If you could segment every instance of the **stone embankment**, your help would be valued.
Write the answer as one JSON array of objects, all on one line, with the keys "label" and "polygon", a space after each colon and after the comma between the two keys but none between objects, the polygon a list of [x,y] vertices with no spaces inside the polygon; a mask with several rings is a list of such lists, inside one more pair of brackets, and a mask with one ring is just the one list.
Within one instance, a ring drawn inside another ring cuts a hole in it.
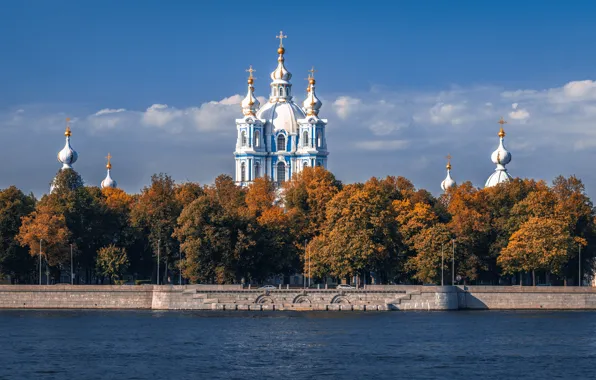
[{"label": "stone embankment", "polygon": [[580,288],[564,287],[528,287],[452,286],[367,286],[366,290],[310,289],[277,289],[273,290],[245,289],[238,285],[220,285],[156,286],[152,285],[134,286],[78,286],[62,285],[46,286],[24,285],[0,285],[0,309],[135,309],[158,310],[255,310],[337,311],[424,310],[493,309],[548,309],[577,310],[596,309],[596,289],[585,287]]}]

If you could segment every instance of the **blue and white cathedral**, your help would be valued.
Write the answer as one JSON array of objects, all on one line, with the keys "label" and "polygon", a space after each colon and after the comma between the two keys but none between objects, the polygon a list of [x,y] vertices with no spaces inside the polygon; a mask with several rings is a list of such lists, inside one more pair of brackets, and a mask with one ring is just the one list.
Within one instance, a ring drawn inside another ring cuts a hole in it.
[{"label": "blue and white cathedral", "polygon": [[291,79],[292,75],[285,67],[283,39],[287,37],[280,31],[280,44],[277,51],[279,55],[277,68],[270,75],[271,79],[269,100],[262,107],[254,94],[254,79],[252,65],[249,70],[248,87],[247,95],[241,103],[242,110],[244,117],[236,120],[237,138],[235,153],[235,175],[236,183],[242,186],[246,186],[259,177],[266,175],[278,184],[291,179],[294,173],[298,173],[307,167],[322,166],[326,168],[328,155],[325,131],[327,120],[319,118],[319,111],[322,105],[315,92],[314,69],[310,70],[306,98],[300,107],[293,100]]}]

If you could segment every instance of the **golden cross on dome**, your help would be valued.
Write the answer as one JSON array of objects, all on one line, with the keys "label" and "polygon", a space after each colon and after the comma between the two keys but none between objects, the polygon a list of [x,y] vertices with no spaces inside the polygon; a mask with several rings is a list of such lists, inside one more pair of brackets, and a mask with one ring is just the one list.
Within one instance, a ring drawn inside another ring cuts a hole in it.
[{"label": "golden cross on dome", "polygon": [[501,117],[498,123],[501,125],[500,130],[498,134],[499,137],[502,138],[506,136],[505,132],[503,128],[503,125],[507,123],[503,118],[504,117]]},{"label": "golden cross on dome", "polygon": [[111,163],[110,161],[112,157],[110,153],[108,153],[107,157],[106,155],[107,162],[108,160],[107,164],[110,165]]},{"label": "golden cross on dome", "polygon": [[449,161],[450,161],[452,157],[449,153],[446,157],[448,160]]},{"label": "golden cross on dome", "polygon": [[246,70],[246,72],[249,72],[249,79],[253,79],[253,72],[256,72],[256,70],[252,68],[252,64],[251,66],[250,64],[249,69]]},{"label": "golden cross on dome", "polygon": [[311,70],[309,70],[307,71],[311,74],[309,74],[309,78],[314,78],[314,74],[317,70],[314,69],[314,66],[312,66]]},{"label": "golden cross on dome", "polygon": [[501,126],[501,127],[508,122],[504,120],[502,116],[498,122]]},{"label": "golden cross on dome", "polygon": [[283,38],[287,38],[287,35],[284,35],[282,30],[281,32],[280,30],[280,34],[277,36],[275,37],[278,38],[280,40],[280,44],[279,46],[280,48],[283,47]]}]

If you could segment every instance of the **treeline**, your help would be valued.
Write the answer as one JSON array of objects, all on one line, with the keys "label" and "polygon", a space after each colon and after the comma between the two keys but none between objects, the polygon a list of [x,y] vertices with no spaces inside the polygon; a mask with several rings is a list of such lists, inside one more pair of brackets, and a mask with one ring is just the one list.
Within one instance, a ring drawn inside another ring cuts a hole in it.
[{"label": "treeline", "polygon": [[268,178],[260,178],[247,188],[238,187],[229,176],[220,175],[212,185],[204,186],[194,183],[176,183],[166,174],[153,175],[150,185],[137,194],[128,194],[119,189],[102,189],[84,186],[80,176],[72,169],[60,170],[53,183],[54,191],[38,200],[13,186],[0,192],[0,274],[10,277],[14,283],[37,283],[39,274],[39,255],[54,282],[60,282],[61,275],[70,271],[72,253],[77,283],[117,282],[129,277],[146,282],[179,283],[180,272],[185,283],[263,283],[277,276],[310,273],[314,283],[325,278],[348,279],[358,276],[362,283],[440,283],[442,273],[446,283],[457,277],[461,283],[510,284],[518,282],[564,284],[570,279],[577,285],[581,257],[582,277],[592,273],[596,232],[594,209],[581,181],[574,177],[557,177],[550,186],[541,181],[519,179],[487,189],[477,189],[467,182],[453,188],[438,198],[402,177],[372,178],[364,183],[344,185],[322,167],[307,168],[279,189]]}]

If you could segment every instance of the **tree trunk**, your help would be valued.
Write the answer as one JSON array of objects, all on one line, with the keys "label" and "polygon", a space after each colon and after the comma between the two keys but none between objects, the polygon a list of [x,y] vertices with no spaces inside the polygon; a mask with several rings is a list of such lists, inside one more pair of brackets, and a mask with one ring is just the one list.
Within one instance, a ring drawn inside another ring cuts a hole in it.
[{"label": "tree trunk", "polygon": [[167,278],[168,268],[168,264],[167,255],[166,258],[164,268],[164,275],[163,279],[162,284],[166,284],[168,283]]},{"label": "tree trunk", "polygon": [[536,279],[535,270],[532,270],[532,281],[534,288],[536,285]]},{"label": "tree trunk", "polygon": [[522,287],[523,285],[523,281],[522,272],[520,272],[519,277],[519,286]]}]

